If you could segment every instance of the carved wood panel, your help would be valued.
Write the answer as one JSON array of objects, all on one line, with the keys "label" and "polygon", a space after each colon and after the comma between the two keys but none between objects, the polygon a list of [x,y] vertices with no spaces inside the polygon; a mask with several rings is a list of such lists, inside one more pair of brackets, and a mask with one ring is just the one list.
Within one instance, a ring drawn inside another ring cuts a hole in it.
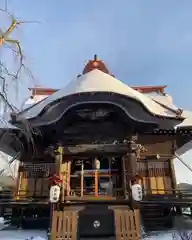
[{"label": "carved wood panel", "polygon": [[39,197],[48,197],[49,195],[49,182],[48,178],[55,173],[55,164],[51,163],[35,163],[37,164],[29,163],[24,163],[19,169],[19,176],[18,189],[17,196],[18,198]]},{"label": "carved wood panel", "polygon": [[55,164],[53,163],[30,163],[24,163],[22,167],[19,170],[19,172],[23,172],[23,176],[27,178],[47,178],[55,173]]}]

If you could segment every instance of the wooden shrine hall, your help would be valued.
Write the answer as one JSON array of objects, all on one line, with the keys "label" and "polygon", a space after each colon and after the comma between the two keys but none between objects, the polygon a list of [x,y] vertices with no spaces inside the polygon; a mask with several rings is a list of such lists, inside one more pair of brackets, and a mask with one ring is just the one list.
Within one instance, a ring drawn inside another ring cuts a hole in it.
[{"label": "wooden shrine hall", "polygon": [[[16,153],[20,152],[20,163],[17,187],[12,200],[17,207],[13,207],[12,215],[20,214],[22,204],[22,214],[25,218],[22,223],[26,226],[27,218],[36,216],[37,220],[45,217],[49,218],[48,225],[51,221],[50,236],[52,240],[61,239],[70,239],[74,240],[85,237],[102,237],[118,239],[140,239],[140,213],[148,216],[154,209],[157,218],[162,218],[171,211],[171,205],[156,203],[156,209],[153,205],[158,199],[165,200],[167,196],[177,197],[175,173],[173,165],[174,153],[180,154],[186,151],[191,141],[191,130],[190,119],[183,110],[175,107],[170,96],[165,93],[166,86],[130,87],[117,79],[108,69],[104,63],[95,56],[93,60],[89,61],[83,70],[82,74],[78,76],[64,88],[59,90],[41,88],[39,87],[31,89],[32,95],[26,103],[26,107],[22,112],[11,114],[8,139]],[[53,185],[59,187],[58,201],[50,204],[50,189]],[[134,197],[134,186],[141,186],[142,192],[140,198]],[[144,202],[148,203],[147,207],[142,208]]]}]

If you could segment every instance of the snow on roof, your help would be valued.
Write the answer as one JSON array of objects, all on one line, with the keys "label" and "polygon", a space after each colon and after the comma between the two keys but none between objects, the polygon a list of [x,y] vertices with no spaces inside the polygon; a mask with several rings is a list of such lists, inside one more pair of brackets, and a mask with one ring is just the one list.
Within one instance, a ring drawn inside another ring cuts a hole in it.
[{"label": "snow on roof", "polygon": [[[171,97],[167,94],[164,95],[156,93],[147,93],[149,94],[144,94],[146,95],[155,101],[159,103],[168,107],[169,108],[174,110],[174,111],[178,110],[178,107],[175,106]],[[175,129],[180,128],[184,128],[191,127],[192,129],[192,112],[187,110],[184,110],[182,114],[182,117],[186,118],[179,124],[175,126]]]},{"label": "snow on roof", "polygon": [[25,110],[26,111],[21,112],[21,116],[28,118],[32,118],[37,116],[43,109],[47,105],[54,101],[66,96],[78,93],[93,92],[111,92],[123,95],[136,100],[143,104],[152,114],[157,115],[168,117],[176,117],[176,113],[162,106],[143,94],[133,89],[112,76],[105,73],[97,69],[92,71],[78,77],[69,83],[65,88],[61,89],[49,96],[45,99],[34,105],[30,108]]},{"label": "snow on roof", "polygon": [[[179,124],[175,126],[175,129],[188,129],[186,128],[191,129],[192,127],[192,112],[190,111],[185,111],[187,110],[183,111],[183,115],[185,118],[185,120]],[[189,141],[180,148],[176,150],[176,153],[180,156],[187,152],[188,151],[192,149],[192,141]]]},{"label": "snow on roof", "polygon": [[168,107],[169,108],[174,110],[175,111],[179,110],[178,109],[178,107],[174,105],[173,101],[171,96],[166,93],[164,95],[162,94],[157,93],[153,92],[150,93],[148,93],[144,95],[149,97],[156,102]]},{"label": "snow on roof", "polygon": [[[164,91],[167,86],[168,85],[160,85],[156,86],[158,85],[148,86],[149,85],[145,86],[129,86],[132,88],[142,93],[149,93],[156,92],[154,93],[160,92],[164,92]],[[38,86],[33,87],[29,88],[29,91],[32,91],[32,95],[49,95],[54,93],[60,89],[58,89],[50,88]]]},{"label": "snow on roof", "polygon": [[184,128],[191,127],[192,129],[192,112],[190,111],[184,110],[183,113],[184,118],[185,118],[183,122],[182,122],[175,127],[176,129],[179,128]]}]

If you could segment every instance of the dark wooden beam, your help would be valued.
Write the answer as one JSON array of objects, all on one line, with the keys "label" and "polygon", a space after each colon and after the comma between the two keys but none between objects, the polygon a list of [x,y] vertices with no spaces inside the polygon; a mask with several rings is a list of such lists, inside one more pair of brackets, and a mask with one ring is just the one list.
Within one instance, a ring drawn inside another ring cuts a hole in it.
[{"label": "dark wooden beam", "polygon": [[[63,155],[64,159],[71,157],[93,157],[101,155],[104,156],[116,156],[123,155],[128,152],[127,151],[127,146],[126,142],[121,144],[85,144],[73,146],[63,146]],[[46,149],[40,148],[36,149],[36,151],[33,156],[31,153],[27,152],[22,156],[22,161],[25,162],[40,162],[45,160],[48,162],[53,162],[54,160],[55,152],[55,148],[51,146],[50,147]]]},{"label": "dark wooden beam", "polygon": [[127,151],[127,144],[82,144],[84,145],[70,146],[64,146],[63,149],[63,155],[66,156],[82,156],[103,155],[107,154],[108,155],[125,154]]}]

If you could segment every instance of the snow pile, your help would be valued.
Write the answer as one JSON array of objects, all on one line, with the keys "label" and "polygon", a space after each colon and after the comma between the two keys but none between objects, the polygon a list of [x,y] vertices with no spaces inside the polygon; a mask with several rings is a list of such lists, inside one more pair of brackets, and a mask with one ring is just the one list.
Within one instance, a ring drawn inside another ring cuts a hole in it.
[{"label": "snow pile", "polygon": [[0,230],[2,230],[9,226],[10,225],[9,222],[11,221],[7,220],[9,221],[4,221],[6,220],[2,217],[0,217]]},{"label": "snow pile", "polygon": [[32,240],[44,240],[46,239],[39,236],[37,237],[36,237]]},{"label": "snow pile", "polygon": [[0,231],[0,240],[47,240],[47,236],[46,231],[40,231],[36,230],[32,231],[26,230],[4,230]]},{"label": "snow pile", "polygon": [[35,237],[31,237],[26,239],[27,240],[46,240],[46,239],[39,236]]},{"label": "snow pile", "polygon": [[9,220],[7,221],[2,217],[0,217],[0,240],[47,240],[47,235],[46,231],[34,230],[31,231],[27,230],[4,230],[8,225],[9,227]]}]

